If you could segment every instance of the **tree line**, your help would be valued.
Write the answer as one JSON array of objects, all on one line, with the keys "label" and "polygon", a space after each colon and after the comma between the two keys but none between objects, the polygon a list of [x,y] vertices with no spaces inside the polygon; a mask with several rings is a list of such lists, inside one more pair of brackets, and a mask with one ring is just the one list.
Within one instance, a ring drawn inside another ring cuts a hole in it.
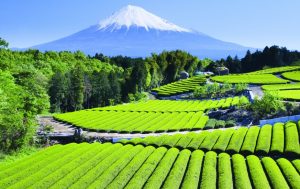
[{"label": "tree line", "polygon": [[260,70],[267,68],[274,67],[286,66],[295,65],[300,65],[300,52],[296,51],[291,51],[284,47],[273,46],[269,47],[267,46],[261,51],[258,50],[252,53],[248,50],[245,56],[241,58],[228,56],[226,59],[222,59],[214,61],[206,67],[206,70],[213,70],[219,66],[226,66],[230,71],[230,73],[243,73]]}]

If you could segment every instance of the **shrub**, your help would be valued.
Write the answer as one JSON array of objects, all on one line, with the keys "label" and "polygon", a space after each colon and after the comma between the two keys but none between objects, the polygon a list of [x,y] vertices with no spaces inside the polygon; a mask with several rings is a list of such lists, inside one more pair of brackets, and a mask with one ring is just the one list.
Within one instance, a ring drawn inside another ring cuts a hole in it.
[{"label": "shrub", "polygon": [[224,152],[226,149],[228,145],[232,135],[233,134],[235,130],[233,129],[228,129],[224,131],[223,131],[215,145],[214,144],[213,150],[217,152]]},{"label": "shrub", "polygon": [[275,95],[268,92],[267,91],[261,99],[255,98],[253,103],[252,103],[250,107],[253,111],[256,119],[260,119],[268,115],[269,114],[275,114],[281,110],[285,109],[284,108],[284,106],[283,102],[280,101],[279,97]]},{"label": "shrub", "polygon": [[272,134],[272,140],[270,152],[273,154],[277,154],[275,155],[282,154],[284,151],[284,124],[282,123],[276,123],[273,125]]},{"label": "shrub", "polygon": [[225,122],[225,126],[226,128],[230,127],[234,127],[236,124],[234,120],[228,120]]},{"label": "shrub", "polygon": [[167,138],[166,139],[163,143],[162,146],[165,146],[169,148],[172,147],[174,147],[176,143],[180,140],[183,135],[181,134],[176,134],[172,135]]},{"label": "shrub", "polygon": [[113,189],[116,188],[124,188],[125,186],[136,172],[137,172],[149,156],[154,152],[155,148],[151,146],[148,146],[141,151],[138,156],[134,157],[132,161],[123,169],[113,181],[109,184],[107,188]]},{"label": "shrub", "polygon": [[233,188],[232,174],[231,165],[231,159],[229,155],[225,153],[220,153],[218,157],[218,188],[221,189],[226,189]]},{"label": "shrub", "polygon": [[89,170],[89,172],[84,175],[73,184],[72,187],[76,187],[83,188],[88,186],[93,183],[96,179],[97,178],[115,162],[119,159],[120,156],[125,155],[130,152],[130,149],[135,148],[131,145],[126,145],[113,152],[107,157],[105,159]]},{"label": "shrub", "polygon": [[296,156],[300,153],[299,140],[299,135],[298,133],[296,124],[292,122],[289,122],[285,124],[285,153],[289,154],[287,155]]},{"label": "shrub", "polygon": [[272,126],[273,125],[264,125],[260,130],[257,142],[256,151],[255,149],[256,153],[257,153],[261,155],[265,155],[269,153],[270,146],[271,144]]},{"label": "shrub", "polygon": [[244,140],[244,138],[248,130],[248,128],[244,127],[240,127],[242,128],[237,129],[233,134],[231,138],[230,142],[226,149],[226,152],[231,153],[229,154],[239,153],[239,152]]},{"label": "shrub", "polygon": [[225,121],[223,120],[217,120],[216,123],[215,128],[224,128],[225,126]]},{"label": "shrub", "polygon": [[208,134],[206,138],[205,138],[203,142],[200,146],[199,148],[203,150],[208,151],[212,149],[222,132],[221,130],[216,130]]},{"label": "shrub", "polygon": [[142,188],[145,183],[147,180],[149,178],[156,167],[161,160],[165,153],[166,153],[167,149],[163,147],[159,147],[161,148],[156,149],[143,164],[139,170],[135,173],[133,177],[126,186],[126,188]]},{"label": "shrub", "polygon": [[[113,181],[118,174],[122,171],[135,156],[139,152],[145,148],[140,145],[137,145],[139,146],[135,146],[129,153],[127,153],[119,158],[115,163],[111,164],[111,166],[102,173],[101,176],[96,179],[89,187],[93,188],[95,187],[100,188],[104,188]],[[73,163],[77,163],[73,165],[76,166],[81,162],[79,162],[75,162]],[[83,161],[85,159],[80,159],[80,161]],[[55,182],[54,178],[53,180],[52,178],[52,182]],[[42,185],[41,188],[43,187]]]},{"label": "shrub", "polygon": [[216,119],[209,119],[206,124],[204,128],[205,129],[211,129],[215,128],[217,121]]},{"label": "shrub", "polygon": [[249,188],[250,189],[252,188],[248,173],[246,164],[244,156],[243,156],[239,154],[236,154],[232,156],[232,160],[234,177],[234,182],[235,188],[241,188],[245,189]]},{"label": "shrub", "polygon": [[175,148],[172,148],[168,150],[166,154],[161,161],[151,176],[148,180],[143,188],[148,189],[157,189],[161,188],[162,185],[172,167],[173,164],[178,156],[179,150]]},{"label": "shrub", "polygon": [[268,176],[270,183],[272,187],[272,188],[279,189],[289,189],[289,187],[285,179],[276,163],[272,158],[268,157],[263,157],[261,161],[262,161],[264,168]]},{"label": "shrub", "polygon": [[260,161],[260,160],[257,156],[251,155],[246,157],[247,161],[249,170],[252,180],[254,187],[255,188],[260,189],[264,189],[271,188],[269,184],[268,180],[265,173]]},{"label": "shrub", "polygon": [[248,84],[244,83],[238,83],[236,84],[235,84],[234,88],[236,93],[239,93],[247,89],[248,88]]},{"label": "shrub", "polygon": [[253,154],[255,150],[257,140],[260,129],[260,128],[256,126],[253,126],[249,128],[247,134],[246,134],[244,142],[241,149],[241,153],[246,155],[251,154]]},{"label": "shrub", "polygon": [[211,151],[206,153],[203,166],[201,182],[200,183],[200,188],[206,188],[215,189],[217,184],[217,174],[216,170],[217,166],[217,155],[215,152]]},{"label": "shrub", "polygon": [[201,178],[201,174],[202,162],[204,155],[203,151],[199,150],[195,150],[191,155],[191,156],[186,174],[182,184],[181,188],[192,189],[197,189],[198,187],[199,182],[199,178]]},{"label": "shrub", "polygon": [[175,188],[179,188],[182,180],[184,176],[185,172],[191,153],[189,150],[185,149],[186,150],[181,151],[168,176],[164,183],[163,188],[168,188],[172,189]]},{"label": "shrub", "polygon": [[281,158],[277,160],[277,162],[289,184],[291,187],[292,188],[296,188],[300,187],[300,176],[296,169],[295,169],[291,163],[291,162],[284,158]]},{"label": "shrub", "polygon": [[[90,170],[107,157],[112,153],[118,149],[121,145],[119,146],[114,144],[113,146],[111,143],[105,143],[101,147],[97,149],[98,153],[94,154],[92,158],[82,163],[74,169],[68,174],[64,176],[65,177],[61,179],[53,185],[51,186],[54,188],[68,188],[74,183],[87,173]],[[145,149],[141,150],[144,151]]]},{"label": "shrub", "polygon": [[189,144],[187,147],[189,149],[195,150],[199,148],[201,144],[207,136],[210,133],[206,131],[202,131],[201,133],[197,134],[196,135],[193,139]]},{"label": "shrub", "polygon": [[192,129],[193,130],[197,130],[202,129],[206,126],[205,125],[209,119],[209,117],[205,115],[201,117],[200,118],[197,123],[196,123]]},{"label": "shrub", "polygon": [[294,166],[300,174],[300,159],[295,159],[297,160],[293,160],[292,162]]},{"label": "shrub", "polygon": [[186,133],[188,134],[183,134],[182,136],[175,146],[177,148],[183,149],[186,148],[193,139],[195,137],[196,133]]}]

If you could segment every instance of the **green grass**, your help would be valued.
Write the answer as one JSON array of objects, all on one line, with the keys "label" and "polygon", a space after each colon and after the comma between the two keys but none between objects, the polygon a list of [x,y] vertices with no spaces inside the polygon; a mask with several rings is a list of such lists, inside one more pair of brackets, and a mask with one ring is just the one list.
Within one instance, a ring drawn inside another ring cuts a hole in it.
[{"label": "green grass", "polygon": [[11,163],[23,158],[24,158],[33,154],[39,151],[41,148],[36,147],[32,146],[27,146],[29,147],[24,147],[18,151],[13,151],[8,153],[2,152],[0,150],[0,163]]}]

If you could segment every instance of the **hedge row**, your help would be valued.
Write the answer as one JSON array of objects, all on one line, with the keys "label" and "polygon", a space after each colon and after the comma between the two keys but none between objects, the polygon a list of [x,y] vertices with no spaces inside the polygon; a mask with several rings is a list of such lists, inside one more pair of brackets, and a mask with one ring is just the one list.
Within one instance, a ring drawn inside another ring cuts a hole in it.
[{"label": "hedge row", "polygon": [[217,152],[210,151],[206,153],[200,150],[191,151],[187,149],[181,150],[174,148],[168,149],[164,147],[157,148],[150,146],[113,144],[109,143],[101,144],[98,143],[90,144],[83,143],[79,144],[60,145],[48,148],[27,158],[21,159],[13,163],[1,165],[1,171],[0,188],[111,188],[146,188],[150,189],[167,188],[221,188],[295,188],[300,187],[299,164],[300,159],[296,159],[291,162],[289,160],[282,158],[275,160],[269,157],[265,157],[260,160],[259,157],[252,155],[246,157],[239,154],[231,155],[224,153],[217,155]]},{"label": "hedge row", "polygon": [[197,133],[191,132],[187,134],[163,135],[154,137],[154,136],[147,137],[143,139],[137,138],[130,140],[124,139],[117,142],[127,144],[138,144],[158,146],[164,146],[169,148],[174,147],[181,149],[187,148],[190,149],[200,149],[206,151],[212,150],[218,152],[226,152],[231,154],[240,153],[246,155],[254,154],[263,155],[271,154],[272,155],[277,155],[284,154],[288,156],[295,157],[300,154],[299,139],[299,130],[294,122],[289,122],[285,124],[281,123],[277,123],[273,125],[265,125],[261,127],[255,126],[249,127],[251,128],[243,127],[237,129],[215,130],[210,132],[204,131]]},{"label": "hedge row", "polygon": [[191,157],[187,170],[185,177],[183,181],[182,188],[189,189],[197,189],[199,184],[199,178],[201,177],[201,173],[202,163],[204,156],[204,152],[199,150],[196,150],[192,152]]},{"label": "hedge row", "polygon": [[207,83],[206,82],[206,78],[203,76],[195,76],[193,77],[175,82],[166,85],[160,86],[162,87],[152,89],[153,92],[157,92],[159,96],[167,96],[185,93],[192,91],[198,86],[201,84]]},{"label": "hedge row", "polygon": [[140,168],[144,163],[149,156],[154,152],[155,148],[151,146],[149,146],[145,148],[137,155],[139,156],[135,156],[131,162],[120,172],[119,173],[117,177],[109,184],[107,188],[113,189],[118,188],[124,188],[133,176]]},{"label": "hedge row", "polygon": [[193,112],[202,111],[213,108],[227,108],[231,106],[234,106],[245,103],[249,103],[248,97],[242,96],[236,96],[234,97],[229,97],[217,100],[211,100],[213,99],[205,100],[192,100],[194,101],[186,100],[175,101],[173,100],[150,100],[143,102],[139,102],[123,104],[119,105],[102,107],[85,110],[88,111],[95,111],[93,112],[102,111],[124,111],[137,112],[135,111],[156,112]]},{"label": "hedge row", "polygon": [[59,118],[59,120],[67,122],[70,124],[87,129],[101,132],[126,133],[147,133],[173,131],[195,130],[199,130],[204,129],[206,123],[209,118],[202,111],[194,112],[134,112],[112,111],[77,111],[79,112],[68,113],[59,115],[55,118]]},{"label": "hedge row", "polygon": [[257,156],[251,155],[249,156],[247,156],[247,162],[249,170],[252,180],[254,187],[254,188],[261,189],[266,189],[271,188],[266,175],[263,168],[259,158]]},{"label": "hedge row", "polygon": [[146,189],[153,189],[160,188],[162,185],[174,163],[179,153],[179,150],[175,148],[171,148],[166,154],[157,167],[151,176],[146,183],[144,187]]},{"label": "hedge row", "polygon": [[274,75],[270,74],[229,74],[231,75],[217,76],[211,77],[212,80],[217,82],[226,83],[238,83],[257,84],[282,84],[287,83],[290,81],[283,79],[279,78]]}]

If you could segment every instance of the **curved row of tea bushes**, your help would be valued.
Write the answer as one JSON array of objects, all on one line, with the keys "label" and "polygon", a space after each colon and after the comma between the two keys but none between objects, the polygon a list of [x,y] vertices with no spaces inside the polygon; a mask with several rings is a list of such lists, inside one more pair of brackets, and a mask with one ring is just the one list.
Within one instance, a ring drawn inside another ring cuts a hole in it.
[{"label": "curved row of tea bushes", "polygon": [[226,83],[238,83],[257,84],[282,84],[287,83],[290,81],[283,79],[279,78],[274,75],[270,74],[257,74],[259,75],[253,74],[230,74],[232,75],[217,76],[211,77],[212,80],[217,82]]},{"label": "curved row of tea bushes", "polygon": [[152,89],[153,92],[158,92],[156,93],[160,96],[168,96],[180,94],[190,92],[194,90],[195,88],[201,84],[205,84],[206,82],[206,78],[202,76],[195,76],[193,77],[175,82],[166,85],[160,86],[162,87]]},{"label": "curved row of tea bushes", "polygon": [[299,89],[297,90],[284,90],[276,91],[275,94],[276,95],[282,99],[287,100],[294,100],[299,101],[300,99],[300,91]]},{"label": "curved row of tea bushes", "polygon": [[130,140],[124,139],[117,142],[127,144],[138,144],[158,146],[164,146],[169,148],[174,147],[181,149],[187,148],[190,149],[200,149],[206,151],[212,150],[218,152],[226,152],[230,154],[240,153],[246,155],[254,154],[263,155],[280,155],[295,156],[300,155],[299,136],[300,131],[296,123],[288,122],[285,124],[281,123],[277,123],[273,125],[265,125],[261,127],[253,126],[249,128],[243,127],[236,129],[215,130],[211,131],[204,131],[197,133],[192,132],[185,134],[166,135],[145,137],[144,139],[138,138]]},{"label": "curved row of tea bushes", "polygon": [[285,90],[289,90],[300,89],[300,83],[291,83],[289,84],[283,84],[267,85],[263,85],[262,88],[264,90],[270,91]]},{"label": "curved row of tea bushes", "polygon": [[247,73],[248,74],[272,74],[286,72],[290,71],[299,70],[300,68],[300,66],[284,66],[280,67],[269,68],[261,70],[260,70]]},{"label": "curved row of tea bushes", "polygon": [[296,81],[300,81],[300,71],[295,71],[291,72],[286,72],[282,74],[283,77],[290,80]]},{"label": "curved row of tea bushes", "polygon": [[105,111],[103,110],[110,111],[145,111],[150,112],[148,111],[158,112],[156,111],[162,112],[166,112],[181,111],[188,112],[192,111],[196,112],[199,111],[203,111],[207,109],[218,108],[227,108],[231,106],[235,106],[239,104],[245,104],[249,103],[249,101],[247,97],[243,96],[237,96],[233,97],[229,97],[217,100],[191,100],[193,101],[187,100],[176,100],[178,101],[170,100],[150,100],[143,102],[139,102],[124,104],[113,106],[109,106],[97,108],[89,109],[87,110],[94,111]]},{"label": "curved row of tea bushes", "polygon": [[177,131],[194,130],[199,130],[204,129],[208,118],[203,112],[138,112],[106,111],[80,111],[76,112],[58,115],[56,115],[56,119],[66,122],[75,126],[95,131],[102,132],[125,133],[142,133],[165,132]]},{"label": "curved row of tea bushes", "polygon": [[[55,146],[45,149],[38,153],[10,164],[1,165],[0,188],[50,188],[54,189],[69,188],[142,188],[152,189],[167,188],[186,188],[190,189],[205,188],[219,188],[223,189],[238,188],[298,188],[300,185],[299,164],[300,159],[289,160],[284,158],[274,159],[267,157],[260,158],[254,155],[244,156],[237,154],[231,156],[225,153],[218,154],[214,151],[210,151],[206,153],[200,150],[191,151],[187,149],[181,150],[174,148],[168,149],[164,147],[156,148],[152,146],[145,147],[140,145],[136,146],[106,143],[102,144],[98,143],[91,144],[84,143],[80,144],[72,144]],[[30,161],[30,166],[20,169],[26,164],[27,166]]]}]

